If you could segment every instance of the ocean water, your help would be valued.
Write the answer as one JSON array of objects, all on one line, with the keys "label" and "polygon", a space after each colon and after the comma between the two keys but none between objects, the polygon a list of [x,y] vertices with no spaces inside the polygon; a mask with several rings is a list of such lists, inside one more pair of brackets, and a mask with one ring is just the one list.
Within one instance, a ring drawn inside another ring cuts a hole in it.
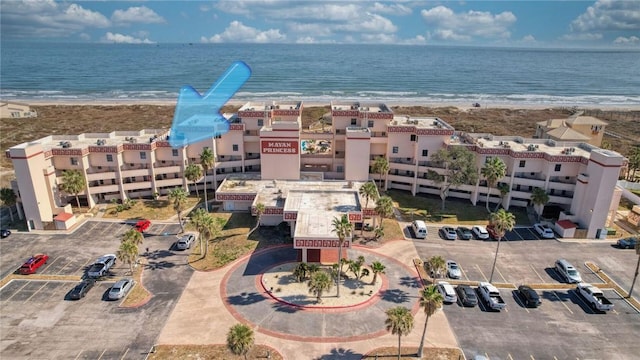
[{"label": "ocean water", "polygon": [[203,93],[233,61],[244,60],[254,71],[250,79],[232,100],[302,100],[310,102],[328,102],[332,100],[379,100],[392,103],[415,104],[447,103],[518,104],[560,106],[640,106],[640,51],[533,49],[419,46],[357,45],[166,44],[148,45],[106,44],[42,44],[10,42],[1,44],[0,96],[3,100],[78,101],[175,101],[180,87],[189,84]]}]

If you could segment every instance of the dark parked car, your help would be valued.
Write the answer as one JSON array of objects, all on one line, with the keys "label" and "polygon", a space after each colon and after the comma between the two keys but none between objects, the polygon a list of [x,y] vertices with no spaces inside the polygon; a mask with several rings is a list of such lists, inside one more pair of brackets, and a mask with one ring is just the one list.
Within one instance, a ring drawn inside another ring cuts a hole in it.
[{"label": "dark parked car", "polygon": [[478,302],[477,296],[474,290],[468,285],[458,285],[456,288],[456,292],[458,296],[458,300],[462,306],[469,307],[475,307]]},{"label": "dark parked car", "polygon": [[472,239],[473,235],[473,234],[470,228],[464,227],[457,227],[456,230],[456,232],[458,236],[461,240],[468,240]]},{"label": "dark parked car", "polygon": [[5,238],[11,235],[11,231],[7,229],[1,229],[0,232],[0,236],[1,238]]},{"label": "dark parked car", "polygon": [[634,249],[639,240],[638,239],[637,237],[629,237],[627,238],[621,239],[617,241],[617,246],[622,249]]},{"label": "dark parked car", "polygon": [[530,287],[526,285],[522,285],[518,287],[518,293],[524,303],[526,307],[537,307],[542,303],[536,291]]},{"label": "dark parked car", "polygon": [[86,293],[93,287],[95,283],[95,279],[85,279],[74,287],[69,294],[69,298],[73,300],[78,300],[84,297],[85,297]]}]

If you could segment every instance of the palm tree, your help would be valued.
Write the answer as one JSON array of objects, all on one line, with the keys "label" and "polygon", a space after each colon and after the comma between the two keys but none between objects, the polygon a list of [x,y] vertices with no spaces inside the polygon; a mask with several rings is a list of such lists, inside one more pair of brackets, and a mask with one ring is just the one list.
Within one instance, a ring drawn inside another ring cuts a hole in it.
[{"label": "palm tree", "polygon": [[509,185],[505,183],[501,183],[503,184],[499,184],[497,187],[500,192],[500,197],[501,201],[497,203],[495,208],[494,211],[497,211],[501,204],[505,196],[509,193],[510,189],[509,190]]},{"label": "palm tree", "polygon": [[388,196],[381,196],[377,201],[375,210],[380,217],[380,226],[382,226],[383,218],[389,218],[393,213],[393,200]]},{"label": "palm tree", "polygon": [[498,157],[490,157],[486,162],[484,166],[481,170],[481,175],[486,178],[487,186],[486,208],[489,212],[489,203],[490,191],[496,184],[499,179],[503,178],[506,174],[506,166],[502,159]]},{"label": "palm tree", "polygon": [[293,271],[293,274],[299,283],[300,282],[304,281],[306,279],[308,270],[309,270],[308,264],[306,262],[302,262],[296,266]]},{"label": "palm tree", "polygon": [[433,278],[437,278],[438,277],[443,273],[446,268],[446,262],[443,257],[438,255],[439,256],[432,256],[432,257],[428,259],[426,264],[428,267]]},{"label": "palm tree", "polygon": [[195,185],[195,188],[197,197],[199,197],[198,188],[196,182],[201,178],[203,173],[201,168],[200,165],[196,164],[189,164],[185,170],[184,172],[184,176]]},{"label": "palm tree", "polygon": [[385,233],[384,232],[384,228],[381,224],[380,226],[376,227],[374,231],[374,236],[376,241],[377,240],[383,237],[384,237]]},{"label": "palm tree", "polygon": [[372,282],[372,284],[375,284],[377,279],[378,274],[384,274],[385,272],[385,265],[378,261],[374,261],[370,266],[372,271],[374,275]]},{"label": "palm tree", "polygon": [[426,317],[422,336],[420,344],[418,351],[418,358],[422,359],[423,355],[423,351],[424,343],[426,335],[428,320],[442,305],[444,299],[434,284],[423,289],[420,294],[420,305],[424,310]]},{"label": "palm tree", "polygon": [[232,353],[236,355],[243,355],[246,360],[247,358],[247,353],[250,351],[254,344],[254,333],[252,329],[248,326],[244,324],[237,324],[231,327],[227,335],[227,346]]},{"label": "palm tree", "polygon": [[200,159],[201,165],[204,171],[204,187],[205,209],[209,211],[207,196],[207,172],[214,166],[215,162],[213,151],[209,147],[205,147],[200,155]]},{"label": "palm tree", "polygon": [[136,263],[138,255],[138,246],[130,241],[122,241],[120,246],[116,253],[116,257],[121,261],[129,264],[131,273],[133,276],[133,264]]},{"label": "palm tree", "polygon": [[354,275],[356,279],[359,279],[361,274],[362,267],[363,263],[364,265],[365,259],[362,255],[358,257],[356,261],[351,261],[349,264],[349,269]]},{"label": "palm tree", "polygon": [[181,232],[184,232],[184,227],[182,221],[182,216],[181,218],[182,211],[184,211],[186,207],[187,194],[185,190],[181,187],[177,187],[170,191],[168,196],[171,201],[173,201],[173,207],[176,212],[178,216],[179,223],[181,228]]},{"label": "palm tree", "polygon": [[[353,225],[349,222],[347,214],[343,214],[340,218],[334,217],[332,224],[332,232],[335,232],[338,237],[339,241],[339,260],[337,261],[342,261],[342,250],[343,244],[346,239],[351,237]],[[340,290],[341,270],[336,280],[337,292],[337,297],[340,298]]]},{"label": "palm tree", "polygon": [[380,185],[380,189],[382,189],[382,177],[388,173],[390,168],[388,161],[385,157],[380,156],[376,158],[372,167],[372,171],[375,173],[379,174]]},{"label": "palm tree", "polygon": [[[376,185],[371,182],[367,182],[361,186],[359,190],[359,194],[365,198],[365,206],[363,210],[363,214],[365,209],[368,207],[368,203],[370,199],[377,200],[378,200],[379,197]],[[361,232],[361,236],[363,236],[364,226],[364,214],[363,217],[363,222]]]},{"label": "palm tree", "polygon": [[516,222],[515,219],[515,215],[503,209],[501,209],[496,212],[492,213],[490,219],[490,223],[494,229],[497,239],[497,246],[489,282],[492,282],[493,277],[497,260],[501,239],[507,231],[511,231],[514,227]]},{"label": "palm tree", "polygon": [[130,242],[138,246],[142,244],[144,238],[143,234],[135,229],[131,229],[129,230],[123,234],[122,242]]},{"label": "palm tree", "polygon": [[1,189],[0,190],[0,200],[4,204],[9,207],[9,212],[12,224],[14,221],[12,207],[16,204],[17,198],[17,197],[13,189],[9,188],[3,188]]},{"label": "palm tree", "polygon": [[261,218],[265,211],[265,205],[262,203],[257,203],[255,207],[255,211],[257,219],[257,221],[255,227],[251,229],[248,235],[249,235],[255,231],[260,226]]},{"label": "palm tree", "polygon": [[533,204],[537,214],[537,219],[539,221],[545,205],[549,202],[549,196],[544,189],[537,187],[532,190],[531,201]]},{"label": "palm tree", "polygon": [[[208,250],[208,245],[210,238],[217,237],[221,229],[219,224],[205,209],[199,208],[193,212],[191,217],[191,221],[194,225],[199,233],[200,239],[200,251],[204,254],[203,257],[206,257]],[[203,248],[203,241],[205,245]]]},{"label": "palm tree", "polygon": [[385,321],[386,329],[394,335],[398,335],[398,360],[400,359],[401,353],[401,338],[403,335],[407,335],[412,331],[414,324],[414,318],[411,312],[408,308],[401,306],[391,308],[386,311],[387,318]]},{"label": "palm tree", "polygon": [[78,194],[83,191],[86,187],[86,182],[83,174],[78,170],[65,170],[62,176],[63,182],[60,186],[60,189],[66,193],[74,195],[76,199],[78,209],[80,206]]},{"label": "palm tree", "polygon": [[323,271],[316,271],[311,274],[311,277],[308,283],[309,291],[317,296],[317,303],[322,303],[322,296],[325,291],[329,291],[334,283],[331,278],[327,272]]}]

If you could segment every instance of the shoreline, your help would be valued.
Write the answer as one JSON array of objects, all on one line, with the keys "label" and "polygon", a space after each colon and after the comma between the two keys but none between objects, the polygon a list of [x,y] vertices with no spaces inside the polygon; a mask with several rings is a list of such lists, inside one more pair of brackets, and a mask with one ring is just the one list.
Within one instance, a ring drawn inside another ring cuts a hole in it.
[{"label": "shoreline", "polygon": [[[568,108],[613,111],[640,111],[640,104],[626,104],[622,105],[600,104],[579,105],[571,104],[541,104],[519,103],[502,103],[492,102],[480,103],[481,107],[473,107],[471,103],[453,102],[426,102],[394,100],[356,100],[335,98],[333,101],[344,102],[358,101],[364,104],[379,103],[383,103],[390,107],[415,107],[438,108],[452,107],[460,110],[467,111],[473,109],[509,109],[513,110],[520,109],[540,110],[549,109],[561,109]],[[0,101],[7,102],[14,102],[26,104],[33,106],[138,106],[142,105],[157,106],[176,106],[176,100],[146,100],[142,99],[128,100],[62,100],[0,99]],[[259,103],[282,102],[291,102],[297,100],[235,100],[231,99],[226,105],[237,106],[241,106],[249,102]],[[330,105],[330,101],[311,101],[303,101],[304,107],[322,107]]]}]

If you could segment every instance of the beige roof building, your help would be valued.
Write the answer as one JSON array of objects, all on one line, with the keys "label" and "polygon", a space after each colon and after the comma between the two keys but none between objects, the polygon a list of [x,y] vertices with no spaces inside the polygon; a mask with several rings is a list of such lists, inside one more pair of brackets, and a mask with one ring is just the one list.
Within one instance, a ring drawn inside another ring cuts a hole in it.
[{"label": "beige roof building", "polygon": [[28,118],[37,117],[37,113],[31,109],[28,104],[13,102],[0,102],[0,118]]},{"label": "beige roof building", "polygon": [[578,141],[585,142],[600,147],[607,123],[597,118],[590,116],[581,116],[582,112],[579,112],[566,119],[551,119],[544,121],[538,122],[535,137],[545,139],[551,139],[557,141]]}]

